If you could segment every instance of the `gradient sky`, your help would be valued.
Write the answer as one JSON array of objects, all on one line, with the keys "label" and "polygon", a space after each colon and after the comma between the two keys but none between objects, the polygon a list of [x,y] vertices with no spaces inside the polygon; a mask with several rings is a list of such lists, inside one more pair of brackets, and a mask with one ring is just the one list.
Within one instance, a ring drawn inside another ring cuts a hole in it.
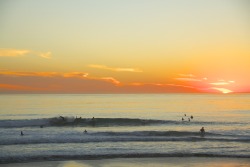
[{"label": "gradient sky", "polygon": [[207,92],[223,93],[238,92],[250,92],[250,2],[245,0],[153,0],[41,0],[0,0],[0,92],[5,93],[128,93]]}]

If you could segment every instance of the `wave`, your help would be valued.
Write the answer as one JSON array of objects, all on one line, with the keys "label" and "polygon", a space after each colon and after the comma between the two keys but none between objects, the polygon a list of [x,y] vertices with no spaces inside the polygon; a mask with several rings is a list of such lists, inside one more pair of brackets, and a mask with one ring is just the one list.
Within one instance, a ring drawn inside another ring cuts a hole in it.
[{"label": "wave", "polygon": [[128,118],[82,118],[64,117],[60,116],[60,117],[49,118],[35,119],[13,120],[0,120],[0,128],[24,127],[48,126],[92,126],[99,127],[120,126],[140,126],[161,125],[182,125],[180,124],[189,125],[215,125],[213,124],[220,125],[245,124],[244,123],[234,122],[214,122],[192,121],[189,122],[187,121],[163,120],[150,119]]},{"label": "wave", "polygon": [[[90,135],[95,135],[112,136],[153,136],[157,137],[158,136],[175,137],[180,137],[195,136],[199,136],[201,135],[200,132],[196,132],[182,131],[142,131],[124,132],[118,132],[109,131],[105,132],[98,132],[88,134]],[[207,131],[206,135],[213,136],[221,136],[221,134],[210,133],[208,132]]]},{"label": "wave", "polygon": [[79,143],[112,142],[174,142],[172,141],[179,142],[201,142],[205,141],[216,142],[250,142],[250,136],[233,136],[233,137],[226,135],[211,133],[206,133],[204,136],[197,132],[173,131],[145,131],[123,132],[113,132],[109,131],[107,132],[94,132],[90,133],[90,132],[86,133],[68,132],[52,134],[48,135],[49,134],[38,134],[40,133],[31,134],[27,133],[23,136],[17,136],[7,137],[6,139],[0,140],[0,145],[7,145],[30,144],[39,144],[52,143],[56,144],[63,143]]},{"label": "wave", "polygon": [[122,153],[112,154],[86,154],[76,155],[68,154],[62,155],[64,154],[56,155],[41,155],[23,156],[19,156],[5,157],[0,159],[0,164],[23,162],[24,162],[47,161],[76,160],[89,160],[100,159],[121,158],[142,158],[171,157],[196,157],[215,158],[213,157],[219,158],[217,157],[224,158],[250,158],[250,155],[232,154],[228,154],[208,153],[209,154],[203,153],[180,153],[176,152],[178,153],[128,153],[120,154]]}]

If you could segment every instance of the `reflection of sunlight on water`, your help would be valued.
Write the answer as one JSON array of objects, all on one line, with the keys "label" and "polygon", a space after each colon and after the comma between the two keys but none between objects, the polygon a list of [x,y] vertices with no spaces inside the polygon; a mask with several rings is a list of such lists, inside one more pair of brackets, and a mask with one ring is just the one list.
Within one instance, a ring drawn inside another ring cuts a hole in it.
[{"label": "reflection of sunlight on water", "polygon": [[60,167],[89,167],[91,166],[81,163],[80,163],[73,161],[69,161],[64,163],[60,165],[58,166]]}]

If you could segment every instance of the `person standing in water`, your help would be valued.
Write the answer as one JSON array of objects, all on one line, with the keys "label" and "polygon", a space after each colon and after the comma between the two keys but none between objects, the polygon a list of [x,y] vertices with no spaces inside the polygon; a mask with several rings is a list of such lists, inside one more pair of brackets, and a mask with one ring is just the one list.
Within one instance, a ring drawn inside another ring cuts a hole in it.
[{"label": "person standing in water", "polygon": [[22,130],[20,135],[23,136],[24,135],[23,132]]}]

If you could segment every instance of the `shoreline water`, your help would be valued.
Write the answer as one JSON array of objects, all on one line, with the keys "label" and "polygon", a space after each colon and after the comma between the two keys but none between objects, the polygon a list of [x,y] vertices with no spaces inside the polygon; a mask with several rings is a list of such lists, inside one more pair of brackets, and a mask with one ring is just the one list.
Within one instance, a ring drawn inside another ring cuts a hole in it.
[{"label": "shoreline water", "polygon": [[41,162],[66,161],[99,161],[103,160],[103,161],[107,160],[118,159],[139,159],[137,160],[144,159],[179,159],[177,158],[184,159],[200,159],[198,158],[205,159],[229,159],[248,160],[250,165],[250,156],[238,156],[214,154],[205,154],[207,153],[202,154],[200,153],[188,154],[164,153],[153,153],[155,154],[150,153],[146,153],[142,154],[135,153],[133,154],[119,154],[99,155],[77,155],[69,156],[71,155],[64,156],[60,155],[48,156],[37,156],[29,157],[29,159],[18,159],[18,157],[12,157],[11,159],[3,161],[0,161],[1,166],[5,164],[14,164],[37,163]]},{"label": "shoreline water", "polygon": [[213,166],[214,167],[224,166],[231,167],[237,166],[246,167],[250,167],[250,159],[244,158],[236,158],[214,157],[160,157],[155,157],[153,158],[111,158],[99,159],[77,160],[54,161],[39,161],[29,162],[17,163],[1,164],[1,167],[34,167],[32,166],[41,167],[96,167],[94,166],[103,167],[113,167],[118,166],[127,167],[132,166],[137,167],[142,166],[147,167],[151,166],[160,167],[172,166],[177,167],[191,166],[196,167],[200,166],[207,167]]}]

